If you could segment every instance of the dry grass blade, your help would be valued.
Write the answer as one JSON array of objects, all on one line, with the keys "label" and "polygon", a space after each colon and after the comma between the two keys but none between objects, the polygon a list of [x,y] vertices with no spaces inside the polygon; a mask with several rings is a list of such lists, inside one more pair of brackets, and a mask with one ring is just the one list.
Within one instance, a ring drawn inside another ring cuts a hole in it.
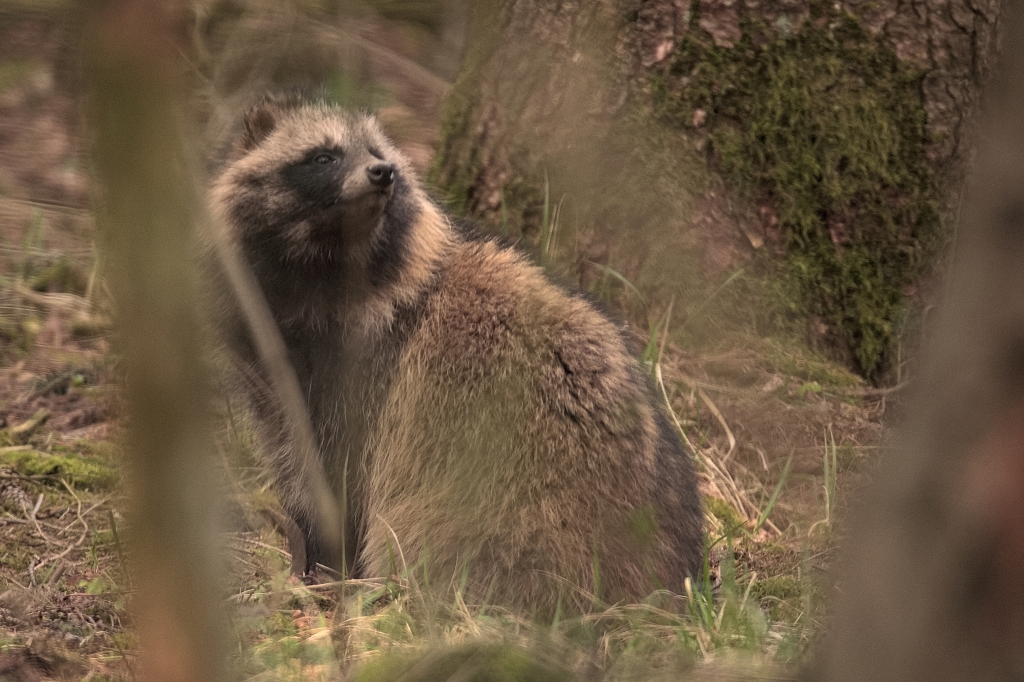
[{"label": "dry grass blade", "polygon": [[290,559],[292,555],[288,552],[272,545],[254,539],[243,537],[235,538],[244,543],[274,552],[284,557]]},{"label": "dry grass blade", "polygon": [[655,373],[655,377],[669,413],[673,421],[685,444],[694,457],[700,457],[700,452],[689,439],[674,409],[671,404],[664,382],[660,364],[656,364],[654,369]]},{"label": "dry grass blade", "polygon": [[706,392],[695,383],[684,377],[681,379],[696,389],[699,395],[722,427],[727,437],[729,445],[729,451],[722,457],[723,461],[729,461],[736,450],[737,445],[737,441],[729,426],[721,412],[715,404],[709,397]]},{"label": "dry grass blade", "polygon": [[[738,485],[723,461],[716,456],[717,450],[713,447],[703,450],[704,460],[717,475],[718,479],[724,483],[732,498],[731,502],[735,507],[746,519],[747,525],[753,528],[757,528],[762,525],[759,521],[762,513],[749,497]],[[777,535],[781,535],[781,531],[770,519],[764,518],[763,525]]]},{"label": "dry grass blade", "polygon": [[[667,335],[667,325],[674,301],[670,301],[666,316],[666,329],[658,349],[658,355],[654,367],[655,379],[671,417],[689,450],[697,457],[704,461],[709,480],[725,501],[744,517],[748,524],[766,525],[776,533],[780,533],[779,529],[770,521],[757,523],[761,512],[740,489],[724,464],[731,458],[737,447],[737,441],[719,409],[697,382],[679,372],[678,379],[692,389],[708,407],[725,432],[729,445],[729,451],[719,459],[715,456],[718,450],[713,444],[703,449],[697,449],[689,439],[672,405],[665,386],[660,360],[663,354]],[[716,478],[722,482],[721,486],[714,483]]]},{"label": "dry grass blade", "polygon": [[[759,523],[761,512],[735,482],[725,463],[736,447],[736,439],[715,406],[713,410],[729,437],[730,451],[724,458],[717,456],[718,450],[714,445],[701,449],[695,447],[688,437],[671,403],[666,390],[660,365],[656,365],[654,370],[656,382],[660,390],[671,418],[689,450],[704,463],[709,482],[722,498],[743,516],[749,526],[764,526],[776,535],[781,535],[781,530],[768,518]],[[713,405],[695,383],[689,382],[711,408]]]},{"label": "dry grass blade", "polygon": [[[26,516],[34,525],[39,535],[47,545],[58,545],[59,543],[49,537],[43,530],[36,516],[42,500],[43,496],[41,493],[34,507],[26,510]],[[80,502],[79,504],[79,512],[80,510]]]},{"label": "dry grass blade", "polygon": [[[81,499],[73,489],[64,479],[60,479],[60,481],[76,501],[76,519],[66,528],[70,529],[76,523],[80,523],[83,527],[83,532],[76,541],[69,545],[60,553],[54,556],[42,559],[34,566],[33,571],[37,571],[48,564],[61,560],[72,551],[81,545],[90,532],[90,528],[82,511],[82,503]],[[91,509],[95,509],[102,501],[94,505]],[[38,530],[42,535],[42,530],[36,524]]]},{"label": "dry grass blade", "polygon": [[711,447],[703,451],[705,462],[709,464],[717,475],[719,480],[723,482],[735,501],[734,507],[746,517],[748,527],[758,528],[761,524],[776,535],[781,535],[781,531],[770,519],[766,518],[761,523],[759,520],[762,514],[761,510],[752,502],[745,491],[741,489],[728,469],[724,461],[717,456],[717,449]]}]

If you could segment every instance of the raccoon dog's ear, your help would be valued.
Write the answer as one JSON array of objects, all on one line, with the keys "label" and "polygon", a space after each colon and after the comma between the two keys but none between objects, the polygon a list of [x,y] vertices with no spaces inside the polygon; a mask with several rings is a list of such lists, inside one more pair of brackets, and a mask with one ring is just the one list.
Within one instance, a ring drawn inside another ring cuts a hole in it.
[{"label": "raccoon dog's ear", "polygon": [[237,143],[237,151],[247,152],[253,149],[272,132],[276,124],[276,112],[264,101],[254,107],[244,116],[242,134]]},{"label": "raccoon dog's ear", "polygon": [[289,93],[281,95],[267,94],[259,102],[250,109],[243,119],[242,133],[236,145],[236,152],[246,152],[250,151],[260,144],[275,128],[281,115],[287,110],[296,108],[301,105],[302,99],[298,94]]}]

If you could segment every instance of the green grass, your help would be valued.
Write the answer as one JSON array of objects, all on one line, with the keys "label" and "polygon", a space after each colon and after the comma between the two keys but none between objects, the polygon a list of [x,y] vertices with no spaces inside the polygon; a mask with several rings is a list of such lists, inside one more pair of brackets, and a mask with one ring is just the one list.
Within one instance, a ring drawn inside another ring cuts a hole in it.
[{"label": "green grass", "polygon": [[[337,584],[309,587],[288,578],[287,559],[268,548],[282,540],[264,533],[262,546],[249,545],[232,572],[236,594],[229,599],[234,668],[246,678],[263,674],[274,680],[333,680],[344,671],[354,680],[603,680],[700,679],[702,669],[729,675],[792,675],[806,660],[822,606],[817,588],[791,570],[799,564],[799,555],[786,544],[770,544],[768,561],[786,567],[769,576],[754,569],[749,558],[762,550],[737,517],[733,531],[708,541],[710,553],[702,576],[687,585],[684,595],[656,592],[636,604],[594,604],[592,612],[570,618],[561,613],[543,621],[487,603],[466,603],[461,589],[434,591],[417,566],[401,570],[398,560],[390,578],[349,581],[340,597]],[[247,496],[242,504],[257,504]]]},{"label": "green grass", "polygon": [[289,587],[282,574],[245,602],[246,616],[235,618],[235,629],[243,644],[238,662],[246,674],[272,671],[275,679],[326,679],[328,674],[356,663],[353,680],[448,679],[458,671],[458,679],[503,680],[647,679],[676,676],[727,659],[733,671],[793,666],[805,655],[809,633],[772,618],[770,606],[792,600],[791,610],[799,611],[807,590],[798,585],[784,592],[779,581],[762,581],[756,574],[739,569],[731,557],[732,546],[719,568],[722,581],[714,591],[708,582],[679,597],[657,592],[642,604],[613,605],[583,616],[545,623],[533,622],[499,608],[465,604],[458,595],[451,602],[437,602],[404,580],[383,590],[357,586],[350,589],[345,606],[330,620],[322,609],[332,601],[304,586]]},{"label": "green grass", "polygon": [[551,203],[549,180],[545,171],[544,182],[544,195],[538,250],[541,262],[549,265],[553,264],[559,225],[566,196],[562,196],[553,207]]}]

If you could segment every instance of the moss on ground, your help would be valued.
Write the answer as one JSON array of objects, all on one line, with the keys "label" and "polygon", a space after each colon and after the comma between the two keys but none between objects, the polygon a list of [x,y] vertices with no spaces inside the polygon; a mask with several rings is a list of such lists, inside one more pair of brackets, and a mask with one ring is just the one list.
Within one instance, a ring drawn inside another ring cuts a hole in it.
[{"label": "moss on ground", "polygon": [[68,450],[58,453],[50,454],[33,450],[0,451],[0,465],[10,466],[20,474],[27,476],[52,476],[63,478],[70,485],[94,491],[113,490],[118,481],[118,474],[108,461],[89,456],[83,456],[73,451]]},{"label": "moss on ground", "polygon": [[795,620],[800,614],[804,606],[803,601],[806,596],[805,591],[810,588],[805,582],[792,575],[781,575],[779,576],[769,576],[756,580],[751,587],[750,597],[766,608],[773,621],[788,622]]},{"label": "moss on ground", "polygon": [[925,155],[925,115],[919,90],[920,74],[899,61],[884,40],[871,36],[855,17],[830,10],[818,10],[795,32],[782,37],[766,26],[746,21],[742,39],[732,48],[716,46],[693,17],[666,73],[651,77],[659,113],[680,126],[693,126],[695,111],[704,111],[710,159],[733,189],[750,200],[770,202],[785,233],[788,254],[778,298],[793,314],[821,316],[840,334],[865,376],[875,377],[883,370],[903,312],[903,289],[921,274],[938,236],[940,222],[933,179]]},{"label": "moss on ground", "polygon": [[770,338],[765,340],[759,349],[762,364],[765,370],[795,377],[804,381],[818,384],[825,389],[834,392],[840,392],[860,386],[863,382],[856,375],[819,354],[790,340]]},{"label": "moss on ground", "polygon": [[419,657],[403,654],[383,656],[360,669],[353,679],[362,681],[402,679],[407,680],[435,680],[457,678],[468,680],[488,680],[513,682],[517,680],[543,681],[548,679],[552,682],[574,679],[571,673],[516,647],[504,644],[471,644],[446,649],[436,650]]},{"label": "moss on ground", "polygon": [[737,529],[743,526],[744,520],[733,506],[724,500],[710,496],[704,496],[703,499],[706,509],[714,516],[721,521],[724,528],[730,529]]}]

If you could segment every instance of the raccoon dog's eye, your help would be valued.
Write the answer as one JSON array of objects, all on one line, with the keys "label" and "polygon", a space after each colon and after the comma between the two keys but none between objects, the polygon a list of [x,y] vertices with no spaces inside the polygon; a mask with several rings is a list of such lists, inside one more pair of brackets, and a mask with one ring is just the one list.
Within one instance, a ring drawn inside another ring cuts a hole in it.
[{"label": "raccoon dog's eye", "polygon": [[374,157],[380,160],[384,160],[384,157],[380,151],[375,147],[369,147],[368,152]]},{"label": "raccoon dog's eye", "polygon": [[323,165],[329,164],[338,160],[332,155],[326,153],[322,153],[314,157],[313,161],[318,164]]}]

